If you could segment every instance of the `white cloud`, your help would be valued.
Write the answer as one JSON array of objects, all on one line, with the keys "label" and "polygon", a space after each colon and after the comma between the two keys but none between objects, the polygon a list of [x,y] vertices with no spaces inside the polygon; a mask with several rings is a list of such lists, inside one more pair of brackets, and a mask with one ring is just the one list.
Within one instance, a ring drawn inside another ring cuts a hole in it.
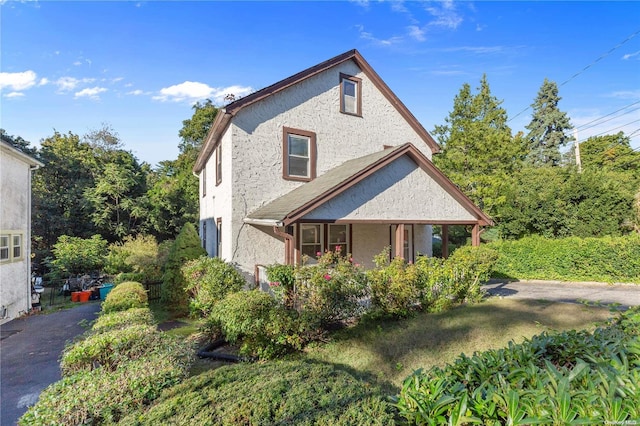
[{"label": "white cloud", "polygon": [[426,39],[425,35],[425,31],[419,27],[414,25],[410,25],[412,26],[407,27],[409,32],[409,36],[413,38],[418,41],[425,41]]},{"label": "white cloud", "polygon": [[235,85],[224,88],[214,88],[204,83],[188,81],[182,83],[161,89],[159,95],[153,97],[153,100],[181,102],[186,101],[192,103],[209,98],[218,104],[228,103],[224,98],[227,94],[232,94],[237,98],[245,96],[253,91],[252,87],[239,86]]},{"label": "white cloud", "polygon": [[96,80],[92,78],[87,78],[79,79],[72,77],[62,77],[54,82],[58,87],[58,91],[62,93],[71,91],[77,88],[79,85],[91,83]]},{"label": "white cloud", "polygon": [[86,88],[80,91],[75,93],[74,96],[76,98],[84,97],[88,97],[95,100],[99,99],[99,94],[102,93],[106,92],[107,90],[106,88],[98,87],[95,87],[91,88]]},{"label": "white cloud", "polygon": [[42,78],[41,78],[38,84],[40,86],[42,86],[47,84],[51,81],[48,78],[44,77]]},{"label": "white cloud", "polygon": [[75,66],[79,66],[82,65],[82,62],[80,61],[76,61],[72,64]]},{"label": "white cloud", "polygon": [[435,19],[430,22],[429,25],[443,27],[451,29],[456,29],[463,22],[463,18],[457,12],[454,2],[451,0],[447,0],[439,2],[432,2],[424,9],[432,15]]},{"label": "white cloud", "polygon": [[4,96],[7,98],[16,98],[25,96],[24,93],[20,92],[11,92],[7,94]]},{"label": "white cloud", "polygon": [[629,90],[625,91],[619,91],[613,92],[610,96],[610,97],[623,99],[640,99],[640,90]]},{"label": "white cloud", "polygon": [[4,72],[0,72],[0,90],[6,87],[10,88],[14,91],[22,91],[28,89],[36,84],[37,76],[35,72],[31,70],[23,72],[12,73]]},{"label": "white cloud", "polygon": [[129,95],[134,95],[136,96],[144,94],[145,93],[141,90],[138,89],[125,93]]},{"label": "white cloud", "polygon": [[636,52],[628,54],[623,55],[622,59],[625,60],[627,60],[633,57],[640,55],[640,51],[636,51]]},{"label": "white cloud", "polygon": [[387,39],[381,39],[376,37],[371,33],[364,30],[364,25],[356,25],[356,28],[358,28],[360,38],[366,40],[373,42],[375,44],[383,46],[389,46],[397,43],[402,41],[402,37],[396,36],[391,37]]}]

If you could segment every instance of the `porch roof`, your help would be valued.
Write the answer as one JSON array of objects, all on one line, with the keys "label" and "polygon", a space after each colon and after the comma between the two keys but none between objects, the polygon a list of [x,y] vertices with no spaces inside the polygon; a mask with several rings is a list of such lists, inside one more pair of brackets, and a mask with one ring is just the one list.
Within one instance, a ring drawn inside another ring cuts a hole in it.
[{"label": "porch roof", "polygon": [[407,143],[348,161],[304,184],[250,213],[244,220],[247,223],[256,225],[285,226],[295,222],[314,210],[343,193],[382,168],[392,163],[402,156],[408,156],[475,218],[474,222],[483,225],[492,225],[492,221],[416,148],[412,144]]}]

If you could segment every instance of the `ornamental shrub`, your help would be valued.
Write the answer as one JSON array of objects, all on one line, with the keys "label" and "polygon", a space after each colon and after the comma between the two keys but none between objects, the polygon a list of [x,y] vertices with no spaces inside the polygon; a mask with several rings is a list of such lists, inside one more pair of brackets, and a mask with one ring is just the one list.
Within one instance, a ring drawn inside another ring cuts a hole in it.
[{"label": "ornamental shrub", "polygon": [[141,358],[157,350],[158,346],[166,346],[171,344],[171,339],[166,335],[157,331],[156,326],[144,325],[132,325],[125,328],[108,331],[91,335],[84,339],[64,349],[61,360],[61,368],[63,375],[67,376],[85,370],[92,370],[100,367],[107,371],[114,371],[120,364]]},{"label": "ornamental shrub", "polygon": [[94,323],[91,329],[92,333],[102,333],[117,329],[125,328],[134,325],[154,325],[155,323],[153,315],[149,308],[132,308],[125,311],[118,311],[101,315]]},{"label": "ornamental shrub", "polygon": [[372,317],[406,317],[419,308],[419,299],[422,281],[421,270],[413,264],[409,264],[399,257],[389,262],[386,251],[375,257],[376,268],[367,272],[371,288]]},{"label": "ornamental shrub", "polygon": [[364,299],[368,294],[367,277],[362,268],[354,263],[350,254],[342,254],[338,246],[336,251],[327,251],[318,258],[317,265],[304,265],[296,269],[295,274],[296,282],[294,306],[305,318],[323,328],[327,328],[343,321],[358,317],[365,311]]},{"label": "ornamental shrub", "polygon": [[201,247],[201,243],[195,228],[193,224],[186,222],[176,239],[172,245],[168,255],[163,277],[163,283],[161,289],[161,300],[168,308],[176,313],[188,313],[189,298],[186,288],[186,282],[181,268],[187,262],[207,255],[206,251]]},{"label": "ornamental shrub", "polygon": [[191,295],[190,304],[191,313],[198,316],[207,317],[211,312],[216,303],[223,299],[227,294],[239,291],[246,285],[246,281],[234,266],[216,257],[212,258],[204,256],[191,261],[182,267],[182,273],[185,279],[186,285],[186,291]]},{"label": "ornamental shrub", "polygon": [[106,298],[102,305],[102,314],[120,311],[124,311],[133,308],[141,308],[148,307],[148,297],[146,292],[141,283],[130,281],[132,282],[125,282],[117,285],[108,293]]},{"label": "ornamental shrub", "polygon": [[287,308],[293,308],[296,288],[295,290],[296,279],[295,266],[291,265],[274,264],[267,266],[266,271],[271,291],[279,302],[284,304]]},{"label": "ornamental shrub", "polygon": [[120,421],[122,425],[199,424],[213,424],[223,426],[242,425],[297,425],[301,426],[322,425],[348,426],[357,425],[395,425],[393,409],[386,400],[384,388],[374,381],[365,381],[336,366],[302,361],[281,361],[275,362],[225,366],[199,374],[168,390],[147,410],[131,414]]},{"label": "ornamental shrub", "polygon": [[299,320],[297,313],[284,307],[268,294],[257,290],[229,293],[223,300],[214,305],[205,325],[209,330],[219,329],[229,343],[241,342],[240,352],[242,355],[264,359],[269,359],[294,350],[300,350],[305,342],[305,328]]},{"label": "ornamental shrub", "polygon": [[163,257],[163,253],[154,236],[138,234],[135,238],[131,236],[127,236],[122,243],[115,243],[110,245],[105,267],[105,271],[110,274],[114,275],[131,273],[136,275],[134,279],[126,279],[122,281],[134,280],[146,283],[155,282],[160,282],[162,279],[162,267],[166,256]]},{"label": "ornamental shrub", "polygon": [[19,425],[48,425],[115,424],[124,416],[149,404],[161,394],[162,390],[172,387],[186,378],[190,362],[190,351],[185,347],[179,351],[174,345],[166,350],[160,350],[148,356],[122,364],[112,372],[100,367],[90,371],[85,370],[63,378],[45,389],[40,395],[38,402],[29,408],[19,421]]}]

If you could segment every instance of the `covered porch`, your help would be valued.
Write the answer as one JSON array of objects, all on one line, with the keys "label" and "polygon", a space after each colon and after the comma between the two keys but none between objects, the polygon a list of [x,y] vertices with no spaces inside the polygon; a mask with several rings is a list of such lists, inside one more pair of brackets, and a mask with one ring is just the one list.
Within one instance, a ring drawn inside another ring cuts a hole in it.
[{"label": "covered porch", "polygon": [[[284,241],[284,264],[295,264],[306,260],[311,261],[327,250],[334,250],[339,246],[342,251],[351,253],[356,261],[365,265],[371,264],[373,257],[389,246],[391,256],[413,260],[420,255],[432,256],[432,225],[441,225],[445,235],[450,225],[470,225],[472,229],[472,243],[479,246],[481,226],[492,225],[491,220],[416,148],[410,144],[405,144],[349,161],[259,208],[245,217],[244,223],[258,227],[271,226],[274,234]],[[448,253],[446,238],[443,238],[443,255]]]}]

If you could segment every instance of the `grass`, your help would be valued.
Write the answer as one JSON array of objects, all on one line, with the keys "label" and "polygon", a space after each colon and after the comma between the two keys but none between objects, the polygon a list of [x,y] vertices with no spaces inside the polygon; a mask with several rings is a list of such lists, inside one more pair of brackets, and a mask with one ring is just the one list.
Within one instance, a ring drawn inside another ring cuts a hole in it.
[{"label": "grass", "polygon": [[517,342],[549,330],[589,329],[612,315],[607,308],[529,300],[517,300],[492,298],[478,305],[460,306],[442,313],[423,313],[407,320],[366,322],[334,334],[329,343],[313,345],[305,350],[305,356],[312,360],[344,365],[366,374],[372,374],[399,387],[407,376],[417,369],[445,365],[461,353],[470,355],[474,352],[489,349],[496,349],[506,346],[510,340]]}]

